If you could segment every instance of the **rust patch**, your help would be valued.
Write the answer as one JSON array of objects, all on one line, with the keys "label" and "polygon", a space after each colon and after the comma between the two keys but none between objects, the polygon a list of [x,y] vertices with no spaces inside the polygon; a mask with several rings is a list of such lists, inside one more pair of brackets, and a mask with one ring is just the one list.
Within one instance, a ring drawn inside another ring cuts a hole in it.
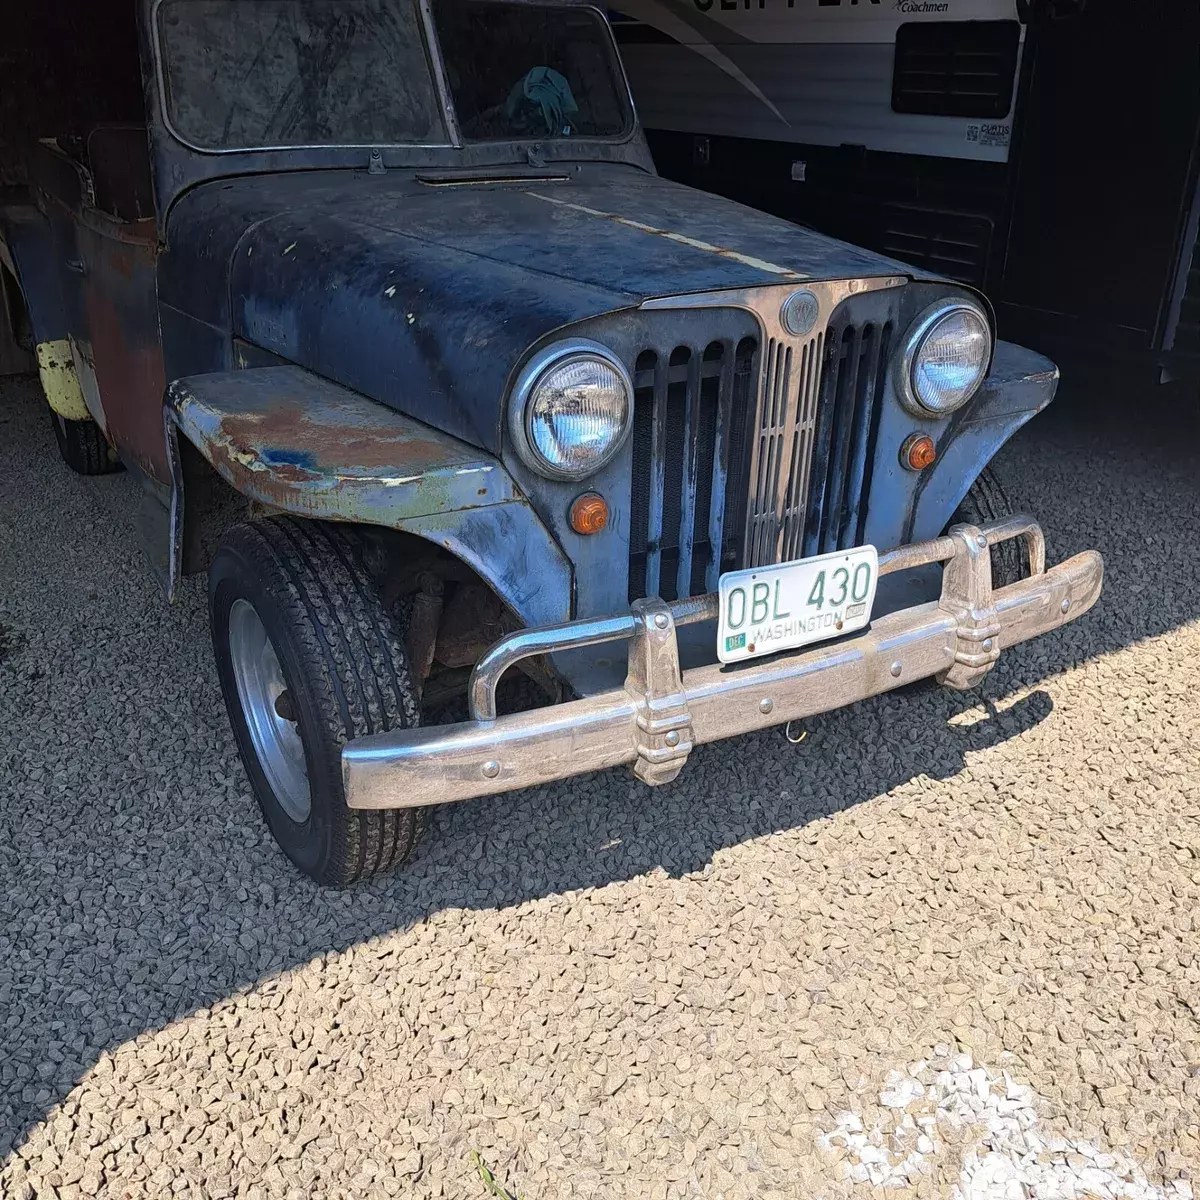
[{"label": "rust patch", "polygon": [[170,477],[165,440],[162,433],[161,399],[165,385],[165,374],[156,326],[144,331],[132,327],[127,315],[119,311],[111,298],[98,285],[86,288],[85,299],[93,362],[108,434],[123,453],[129,454],[140,467],[159,482],[166,482]]},{"label": "rust patch", "polygon": [[398,434],[394,427],[385,425],[339,424],[336,420],[314,421],[301,401],[281,396],[278,406],[264,414],[242,414],[221,418],[218,435],[242,451],[251,452],[262,450],[306,454],[314,467],[325,465],[344,470],[349,467],[370,470],[385,468],[418,471],[429,464],[445,462],[445,446],[437,441],[417,435]]}]

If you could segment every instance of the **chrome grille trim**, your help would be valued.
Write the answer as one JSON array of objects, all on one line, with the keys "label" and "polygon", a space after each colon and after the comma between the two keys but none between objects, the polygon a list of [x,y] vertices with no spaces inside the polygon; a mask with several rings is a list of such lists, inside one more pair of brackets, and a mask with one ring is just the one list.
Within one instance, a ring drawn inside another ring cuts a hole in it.
[{"label": "chrome grille trim", "polygon": [[746,548],[746,566],[759,565],[777,537],[776,499],[781,475],[781,463],[785,457],[790,458],[789,424],[786,419],[786,399],[791,378],[792,347],[770,338],[764,357],[763,378],[755,423],[756,431],[751,471],[752,484],[747,507]]},{"label": "chrome grille trim", "polygon": [[777,561],[788,561],[801,557],[807,514],[813,448],[824,358],[825,334],[819,333],[804,345],[802,355],[788,487],[783,503],[782,518],[782,544]]}]

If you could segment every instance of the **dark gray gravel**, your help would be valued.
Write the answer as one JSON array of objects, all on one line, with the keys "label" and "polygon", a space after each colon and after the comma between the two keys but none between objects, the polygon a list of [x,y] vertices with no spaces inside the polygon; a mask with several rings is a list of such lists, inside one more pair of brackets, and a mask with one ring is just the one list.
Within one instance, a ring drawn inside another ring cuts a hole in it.
[{"label": "dark gray gravel", "polygon": [[[59,463],[34,384],[2,382],[0,401],[0,1196],[482,1196],[466,1157],[472,1148],[528,1200],[583,1196],[837,1196],[855,1191],[854,1120],[876,1131],[890,1071],[955,1054],[1031,1088],[1048,1129],[1145,1172],[1150,1194],[1200,1168],[1200,719],[1195,680],[1200,654],[1200,493],[1195,394],[1155,391],[1099,409],[1087,387],[1024,432],[1000,460],[1004,484],[1044,521],[1055,558],[1095,544],[1109,559],[1107,596],[1085,620],[1006,657],[980,698],[939,692],[886,698],[815,722],[799,748],[775,732],[700,751],[678,784],[651,793],[620,772],[443,811],[412,868],[346,894],[322,893],[295,875],[266,835],[239,765],[212,669],[200,581],[169,610],[142,563],[131,525],[137,489],[127,476],[82,480]],[[928,1196],[985,1176],[971,1131],[942,1130],[909,1186]]]}]

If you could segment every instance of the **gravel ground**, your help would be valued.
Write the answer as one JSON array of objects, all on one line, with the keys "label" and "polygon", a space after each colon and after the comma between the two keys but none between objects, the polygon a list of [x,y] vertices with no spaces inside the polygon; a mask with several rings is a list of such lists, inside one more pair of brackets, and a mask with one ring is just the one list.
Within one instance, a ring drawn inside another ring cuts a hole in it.
[{"label": "gravel ground", "polygon": [[925,1195],[1185,1197],[1200,1166],[1200,718],[1194,680],[1200,649],[1195,395],[1154,392],[1133,411],[1154,416],[1159,433],[1141,431],[1082,391],[1027,430],[1001,458],[1001,478],[1045,523],[1055,558],[1094,544],[1109,557],[1107,598],[1084,621],[1006,656],[980,697],[937,692],[882,699],[814,722],[800,747],[774,732],[699,751],[677,785],[649,793],[622,771],[443,811],[410,870],[344,894],[321,892],[294,874],[265,833],[234,750],[211,663],[200,583],[167,610],[141,562],[130,524],[137,491],[128,476],[81,480],[59,463],[33,384],[5,382],[0,402],[0,1196],[482,1197],[472,1149],[524,1200],[601,1196],[868,1196],[879,1183]]}]

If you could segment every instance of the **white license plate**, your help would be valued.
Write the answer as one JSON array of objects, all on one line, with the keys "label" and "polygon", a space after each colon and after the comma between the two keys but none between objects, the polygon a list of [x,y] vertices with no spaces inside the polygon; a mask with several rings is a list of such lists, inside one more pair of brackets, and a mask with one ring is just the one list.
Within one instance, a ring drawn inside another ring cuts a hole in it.
[{"label": "white license plate", "polygon": [[869,624],[878,578],[878,553],[874,546],[867,546],[778,565],[727,573],[719,581],[720,610],[718,628],[718,658],[724,664],[796,648],[861,630]]}]

